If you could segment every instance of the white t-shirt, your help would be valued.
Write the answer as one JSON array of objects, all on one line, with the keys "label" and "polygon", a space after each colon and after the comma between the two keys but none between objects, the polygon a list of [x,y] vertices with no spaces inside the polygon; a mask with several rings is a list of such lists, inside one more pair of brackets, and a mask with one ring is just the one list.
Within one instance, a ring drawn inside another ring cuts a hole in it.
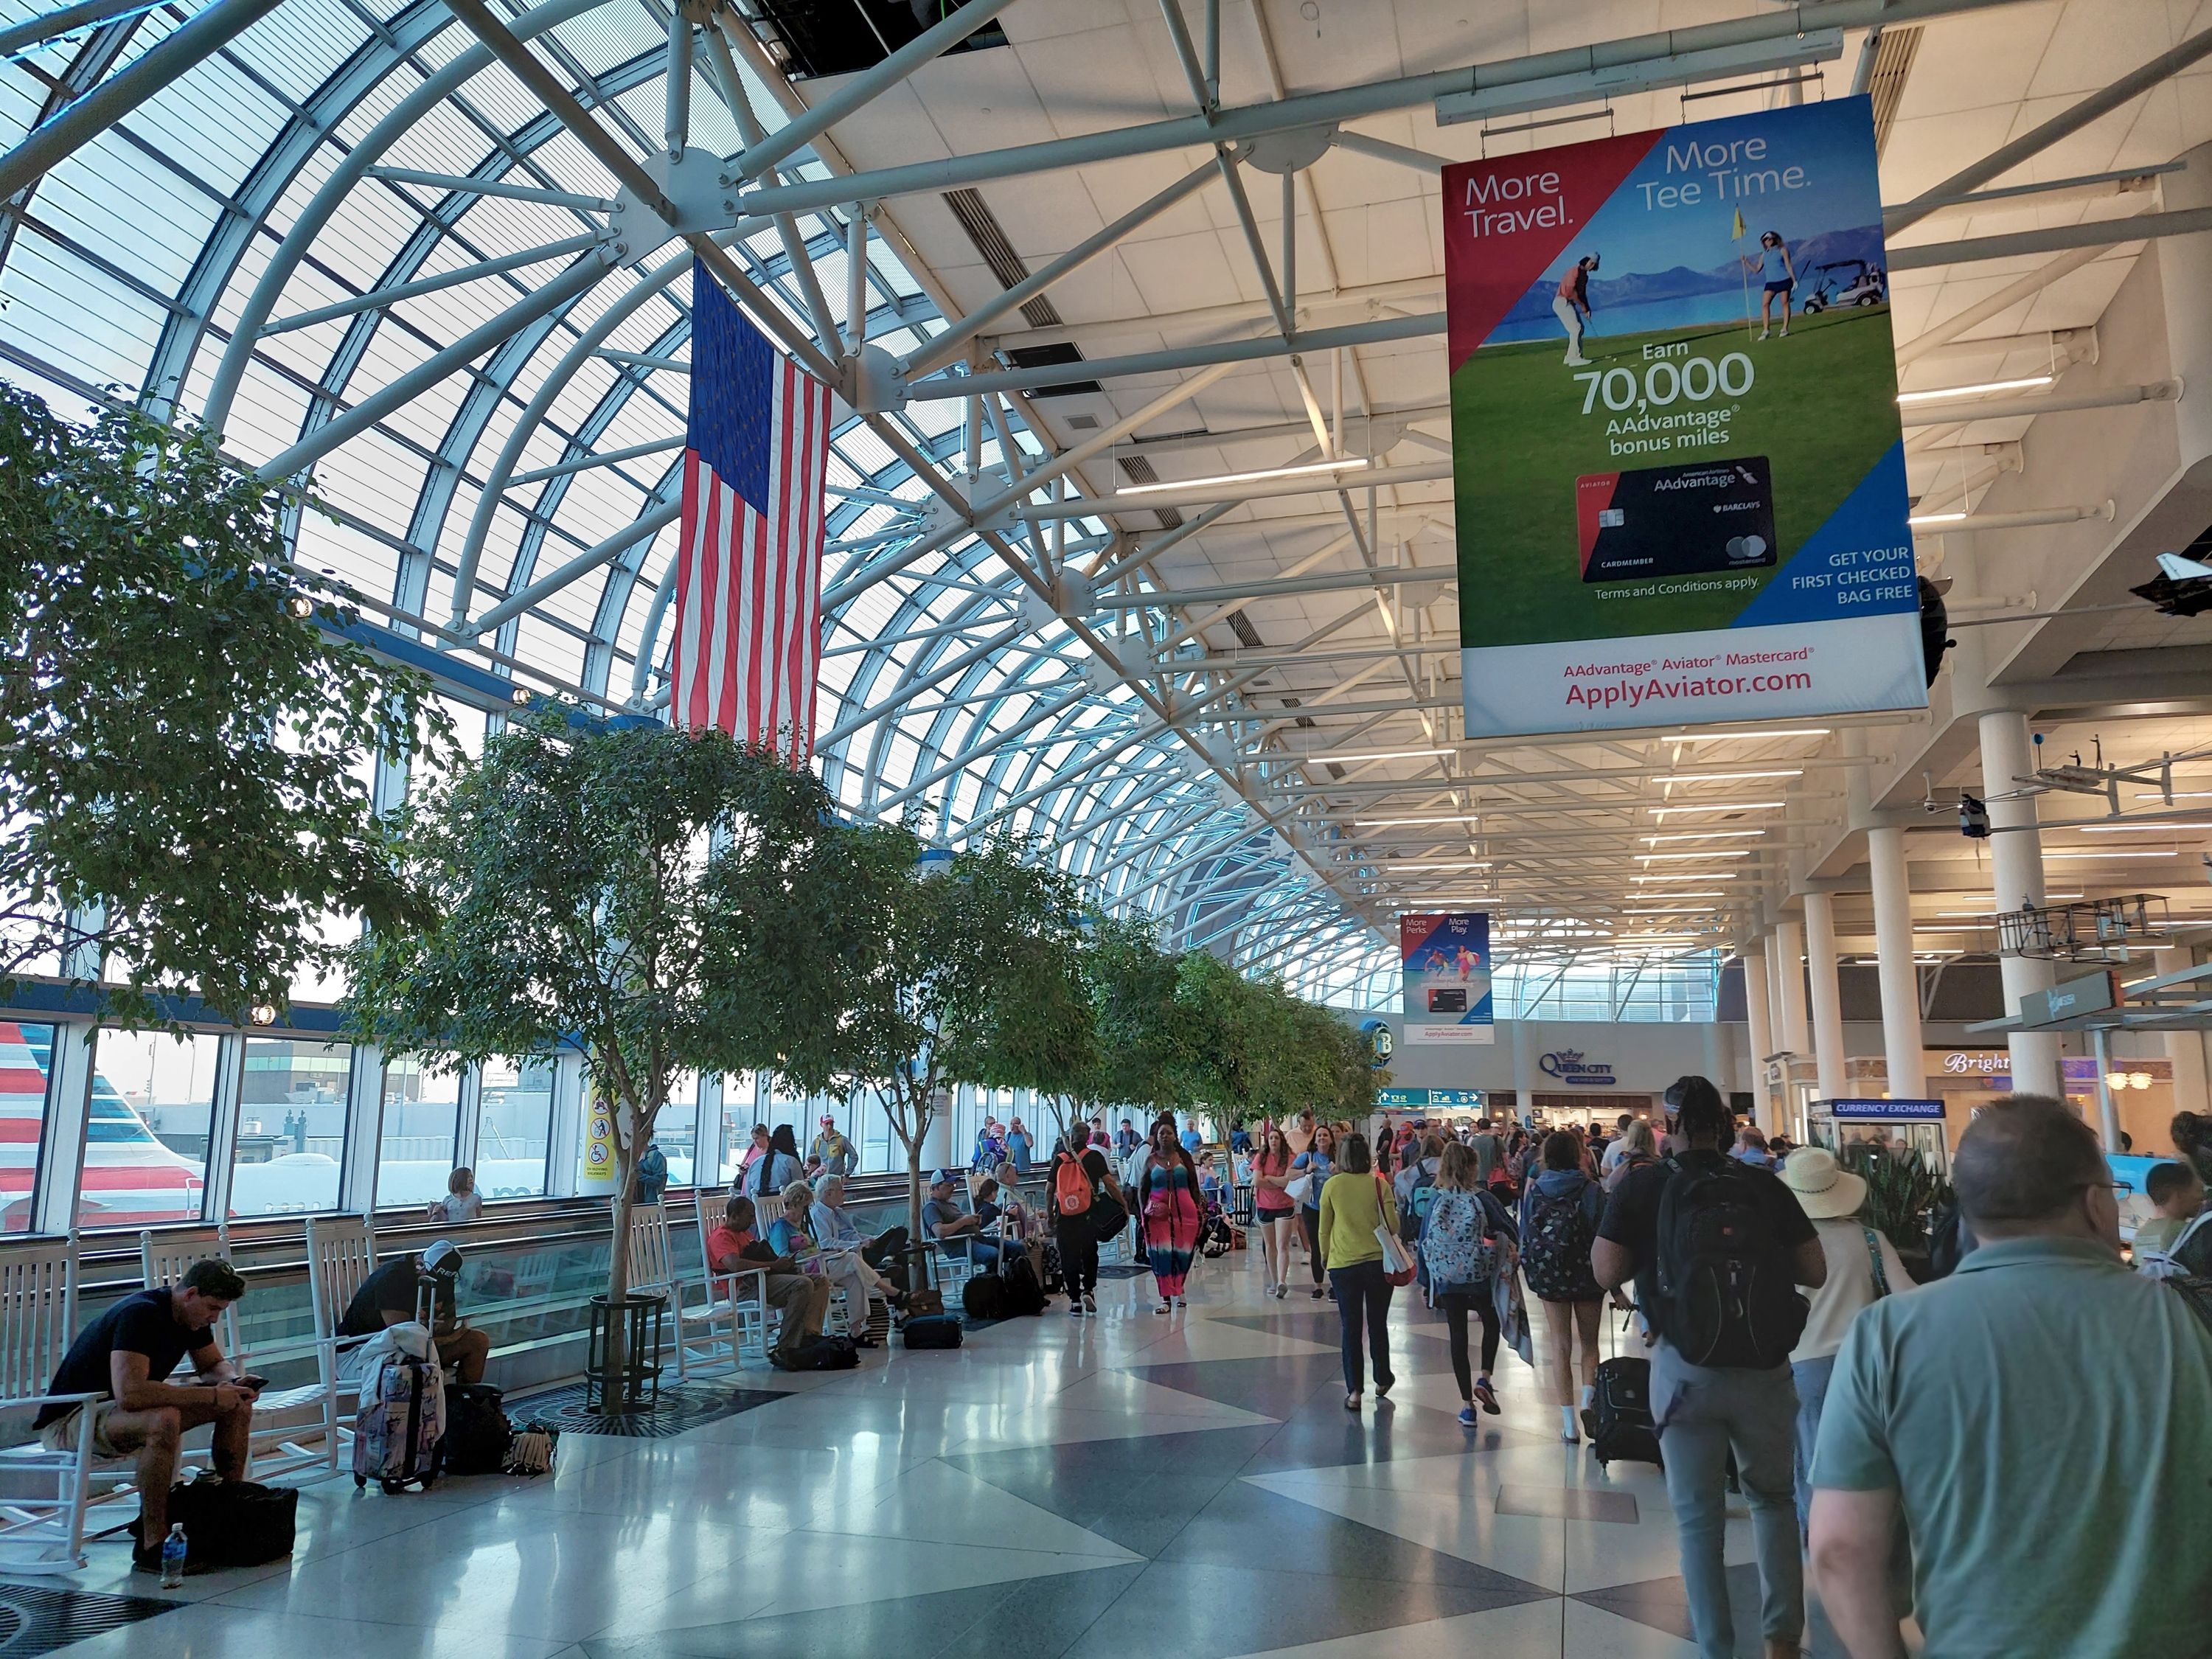
[{"label": "white t-shirt", "polygon": [[1878,1299],[1867,1237],[1870,1231],[1881,1255],[1889,1294],[1903,1294],[1916,1288],[1889,1240],[1878,1231],[1848,1218],[1813,1222],[1824,1251],[1827,1268],[1825,1284],[1810,1292],[1810,1311],[1799,1342],[1790,1357],[1794,1363],[1832,1357],[1839,1351],[1851,1323],[1860,1311]]}]

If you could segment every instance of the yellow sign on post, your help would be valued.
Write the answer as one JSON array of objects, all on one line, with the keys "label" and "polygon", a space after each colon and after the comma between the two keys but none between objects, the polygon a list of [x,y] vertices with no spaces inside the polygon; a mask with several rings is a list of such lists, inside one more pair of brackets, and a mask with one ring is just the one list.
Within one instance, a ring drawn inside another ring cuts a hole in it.
[{"label": "yellow sign on post", "polygon": [[619,1170],[617,1152],[616,1106],[611,1100],[594,1095],[587,1103],[583,1166],[579,1179],[579,1192],[584,1195],[611,1196],[615,1192]]}]

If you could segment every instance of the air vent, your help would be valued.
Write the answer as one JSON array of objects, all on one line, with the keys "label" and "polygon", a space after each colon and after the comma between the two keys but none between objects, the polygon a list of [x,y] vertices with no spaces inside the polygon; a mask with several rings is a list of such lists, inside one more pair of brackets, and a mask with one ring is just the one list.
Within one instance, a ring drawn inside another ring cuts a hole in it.
[{"label": "air vent", "polygon": [[1869,88],[1873,108],[1878,159],[1885,150],[1899,105],[1920,42],[1922,29],[1914,27],[1885,28],[1881,33]]},{"label": "air vent", "polygon": [[1097,416],[1078,413],[1069,415],[1066,417],[1066,422],[1071,430],[1091,431],[1098,429],[1101,424]]},{"label": "air vent", "polygon": [[[1006,349],[1002,354],[1012,368],[1031,368],[1079,364],[1084,361],[1080,351],[1071,343],[1058,343]],[[1099,394],[1103,389],[1096,380],[1073,380],[1031,388],[1029,395],[1038,398]]]},{"label": "air vent", "polygon": [[1241,607],[1229,612],[1224,619],[1243,647],[1249,649],[1260,648],[1263,643],[1261,636],[1244,610]]},{"label": "air vent", "polygon": [[[1118,465],[1127,482],[1137,484],[1155,484],[1161,481],[1148,458],[1142,455],[1131,455],[1119,458]],[[1180,526],[1185,521],[1179,511],[1172,507],[1153,508],[1161,530],[1170,530]]]},{"label": "air vent", "polygon": [[[946,193],[943,199],[1003,288],[1012,289],[1027,279],[1030,274],[1024,262],[1013,248],[1000,223],[976,190],[963,188]],[[1063,320],[1048,297],[1040,294],[1022,305],[1021,313],[1032,326],[1041,328],[1060,326]]]},{"label": "air vent", "polygon": [[[769,53],[794,81],[845,75],[873,67],[959,7],[953,0],[754,0],[745,21]],[[1006,36],[996,22],[985,24],[949,51],[955,53],[1006,46]]]},{"label": "air vent", "polygon": [[[1301,708],[1301,700],[1296,697],[1285,696],[1281,700],[1281,706],[1286,709],[1296,709]],[[1301,714],[1296,716],[1294,724],[1302,728],[1313,728],[1316,723],[1310,718]]]}]

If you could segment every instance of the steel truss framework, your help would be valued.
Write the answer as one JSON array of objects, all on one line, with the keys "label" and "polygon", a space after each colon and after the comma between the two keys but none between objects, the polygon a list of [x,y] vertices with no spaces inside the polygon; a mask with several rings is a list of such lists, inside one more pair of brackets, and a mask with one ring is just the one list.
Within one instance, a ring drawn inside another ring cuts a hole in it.
[{"label": "steel truss framework", "polygon": [[[1340,130],[1343,120],[1463,96],[1474,112],[1571,102],[1594,85],[1665,85],[1728,72],[1771,41],[2002,5],[2006,0],[1826,0],[1669,33],[1232,107],[1221,103],[1221,6],[1162,6],[1192,112],[1151,125],[856,174],[833,128],[1010,3],[975,0],[809,107],[779,71],[738,0],[184,0],[149,9],[97,7],[67,33],[2,19],[9,153],[0,158],[0,348],[13,377],[70,403],[125,397],[164,416],[205,421],[234,455],[293,492],[299,558],[353,583],[400,627],[477,667],[629,710],[662,702],[694,257],[853,409],[835,434],[820,715],[823,776],[852,811],[909,815],[948,842],[1002,828],[1038,838],[1116,908],[1158,918],[1170,943],[1204,945],[1329,1001],[1386,1001],[1396,971],[1382,924],[1407,895],[1307,806],[1316,783],[1284,710],[1246,695],[1271,663],[1193,656],[1190,640],[1248,597],[1288,592],[1367,592],[1391,632],[1328,712],[1364,717],[1332,740],[1410,713],[1433,738],[1441,698],[1389,619],[1402,587],[1449,577],[1385,568],[1376,492],[1321,494],[1326,548],[1263,582],[1173,592],[1152,562],[1267,487],[1255,486],[1161,532],[1128,531],[1100,458],[1241,361],[1287,358],[1306,416],[1304,464],[1352,456],[1310,368],[1363,345],[1442,332],[1432,311],[1322,328],[1300,305],[1293,240],[1271,252],[1248,193],[1260,147],[1310,141],[1433,171],[1437,158]],[[1027,397],[1062,371],[990,367],[995,331],[1021,307],[1194,191],[1219,187],[1233,204],[1264,291],[1254,339],[1091,362],[1086,374],[1193,371],[1140,410],[1073,447],[1053,438]],[[1200,146],[1208,160],[999,298],[962,316],[900,229],[901,198],[1109,158]],[[1376,781],[1355,763],[1336,800],[1372,784],[1401,811],[1453,810],[1468,797],[1444,769]],[[1508,805],[1585,815],[1607,805],[1557,786],[1611,774],[1536,765],[1505,780]],[[1371,416],[1367,461],[1389,483],[1447,476],[1435,456],[1385,457],[1432,409]],[[1571,894],[1587,860],[1559,848],[1514,866],[1529,886]],[[1577,947],[1534,929],[1521,947],[1531,960],[1571,960]],[[1359,607],[1275,659],[1311,660]],[[1286,226],[1311,185],[1280,173]],[[1355,570],[1304,574],[1349,549]]]}]

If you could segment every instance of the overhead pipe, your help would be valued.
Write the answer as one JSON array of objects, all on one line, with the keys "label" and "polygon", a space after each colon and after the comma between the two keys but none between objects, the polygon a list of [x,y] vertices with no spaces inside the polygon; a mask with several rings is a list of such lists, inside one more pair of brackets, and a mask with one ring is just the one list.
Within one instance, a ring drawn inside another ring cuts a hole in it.
[{"label": "overhead pipe", "polygon": [[1888,269],[1893,272],[2080,249],[2100,250],[2134,241],[2212,231],[2212,207],[2147,213],[2125,217],[1937,243],[1888,248]]}]

